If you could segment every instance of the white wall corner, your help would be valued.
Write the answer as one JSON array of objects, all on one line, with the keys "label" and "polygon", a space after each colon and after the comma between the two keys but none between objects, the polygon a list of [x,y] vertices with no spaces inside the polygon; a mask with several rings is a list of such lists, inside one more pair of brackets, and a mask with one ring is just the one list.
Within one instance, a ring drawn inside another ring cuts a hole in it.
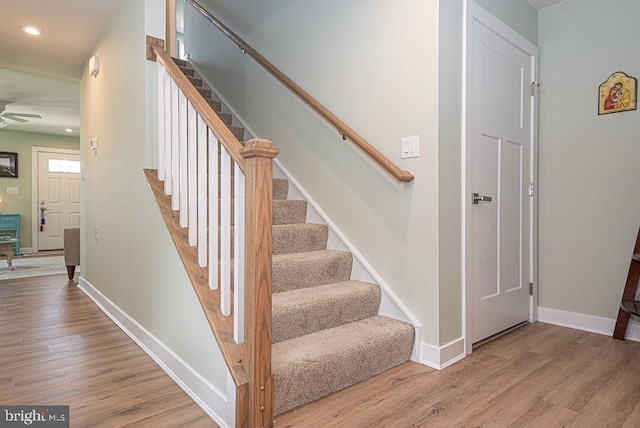
[{"label": "white wall corner", "polygon": [[[604,335],[612,337],[615,326],[616,320],[607,318],[560,310],[541,307],[538,307],[538,321],[556,325],[580,330]],[[632,320],[629,324],[625,335],[625,339],[640,342],[640,325]]]},{"label": "white wall corner", "polygon": [[464,338],[462,337],[439,347],[424,343],[420,344],[420,363],[435,369],[441,370],[453,364],[466,356],[465,351]]},{"label": "white wall corner", "polygon": [[[78,287],[122,330],[148,354],[208,415],[221,427],[235,427],[235,388],[230,388],[227,381],[227,392],[226,396],[206,380],[170,349],[105,296],[81,276],[78,281]],[[232,393],[233,400],[226,399]]]}]

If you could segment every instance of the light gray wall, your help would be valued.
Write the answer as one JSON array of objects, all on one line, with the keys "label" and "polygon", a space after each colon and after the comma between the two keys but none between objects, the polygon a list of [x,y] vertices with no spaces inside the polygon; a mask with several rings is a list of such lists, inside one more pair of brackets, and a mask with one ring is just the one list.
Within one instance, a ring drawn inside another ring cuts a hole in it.
[{"label": "light gray wall", "polygon": [[463,0],[449,0],[440,2],[439,49],[439,96],[438,100],[439,116],[439,148],[438,152],[439,188],[439,254],[440,290],[439,299],[440,321],[440,346],[459,338],[462,334],[461,235],[461,190],[462,86]]},{"label": "light gray wall", "polygon": [[[95,79],[84,69],[81,84],[81,154],[86,179],[81,186],[82,196],[82,275],[85,279],[221,391],[226,391],[226,368],[207,322],[163,221],[142,169],[154,165],[152,153],[153,129],[152,91],[154,87],[153,66],[145,60],[145,34],[162,37],[164,30],[164,2],[160,0],[122,1],[92,52],[100,58],[101,70]],[[89,138],[98,136],[101,145],[96,156],[89,149]],[[93,238],[96,226],[98,239]]]},{"label": "light gray wall", "polygon": [[533,7],[525,0],[475,0],[475,2],[510,27],[518,32],[533,44],[538,46],[538,39],[539,35],[538,26],[538,10]]},{"label": "light gray wall", "polygon": [[597,116],[598,86],[614,72],[623,71],[634,77],[640,76],[640,58],[637,54],[640,38],[640,3],[635,0],[608,2],[597,0],[568,0],[540,11],[540,51],[541,59],[540,82],[539,227],[539,305],[544,307],[615,319],[618,308],[640,219],[640,142],[640,110]]},{"label": "light gray wall", "polygon": [[[438,317],[438,119],[437,90],[438,68],[438,0],[404,0],[397,2],[378,0],[359,2],[300,0],[258,1],[208,0],[206,4],[263,55],[402,168],[411,171],[417,178],[407,186],[396,183],[286,90],[216,31],[187,5],[185,12],[185,36],[187,53],[217,86],[227,100],[260,136],[271,140],[281,151],[279,158],[288,169],[362,253],[425,326],[422,340],[431,344],[439,344]],[[420,135],[420,158],[401,161],[401,137]]]}]

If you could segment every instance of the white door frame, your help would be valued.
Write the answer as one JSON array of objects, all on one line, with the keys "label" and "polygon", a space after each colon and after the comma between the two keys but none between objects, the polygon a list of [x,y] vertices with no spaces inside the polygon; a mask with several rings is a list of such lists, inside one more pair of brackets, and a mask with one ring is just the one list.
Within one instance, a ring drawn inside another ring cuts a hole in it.
[{"label": "white door frame", "polygon": [[45,147],[38,147],[34,146],[32,149],[32,224],[32,252],[38,251],[39,245],[39,239],[40,219],[38,195],[39,179],[38,156],[39,152],[80,155],[80,150]]},{"label": "white door frame", "polygon": [[[472,307],[471,288],[467,286],[467,274],[466,270],[467,244],[466,229],[470,206],[467,185],[467,145],[471,142],[467,138],[468,94],[470,94],[471,62],[472,55],[471,48],[471,30],[474,20],[480,22],[499,36],[509,41],[532,58],[532,80],[537,82],[538,70],[538,48],[518,33],[471,0],[465,0],[464,7],[463,40],[463,77],[462,146],[461,150],[462,154],[461,180],[462,188],[462,212],[461,237],[462,255],[461,259],[463,308],[462,315],[463,336],[465,340],[465,354],[470,354],[472,350],[471,336],[472,326]],[[530,208],[530,224],[529,228],[530,238],[530,281],[533,285],[533,294],[530,298],[530,309],[529,322],[537,322],[537,188],[537,121],[538,115],[537,86],[535,90],[536,95],[531,97],[532,106],[531,111],[532,118],[531,137],[531,174],[530,179],[534,189],[532,201]]]}]

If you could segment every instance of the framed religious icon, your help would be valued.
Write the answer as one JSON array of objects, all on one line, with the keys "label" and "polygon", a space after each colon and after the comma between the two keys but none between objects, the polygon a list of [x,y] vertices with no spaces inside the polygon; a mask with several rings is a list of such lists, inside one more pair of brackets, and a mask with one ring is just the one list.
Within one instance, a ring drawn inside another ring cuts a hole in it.
[{"label": "framed religious icon", "polygon": [[0,177],[5,177],[18,178],[18,154],[9,152],[0,152]]},{"label": "framed religious icon", "polygon": [[636,110],[637,106],[636,96],[637,94],[637,79],[629,76],[622,72],[615,72],[604,82],[599,87],[598,112],[599,115],[632,110]]}]

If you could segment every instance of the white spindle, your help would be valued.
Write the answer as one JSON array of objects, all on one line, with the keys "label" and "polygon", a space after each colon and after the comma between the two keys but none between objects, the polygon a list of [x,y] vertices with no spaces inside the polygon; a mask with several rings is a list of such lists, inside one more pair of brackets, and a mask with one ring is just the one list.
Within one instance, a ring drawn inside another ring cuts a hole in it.
[{"label": "white spindle", "polygon": [[180,193],[179,202],[179,211],[180,227],[187,227],[188,223],[188,168],[187,145],[187,133],[188,129],[187,108],[187,100],[183,92],[179,91],[179,117],[178,121],[179,127],[179,158],[179,184]]},{"label": "white spindle", "polygon": [[230,299],[231,287],[230,281],[231,223],[231,218],[230,214],[231,208],[231,160],[229,155],[223,146],[220,151],[220,226],[220,263],[221,311],[224,316],[231,314],[231,303]]},{"label": "white spindle", "polygon": [[209,162],[209,170],[208,174],[209,180],[208,192],[209,210],[208,230],[209,234],[209,247],[209,287],[214,290],[219,288],[219,216],[218,212],[220,195],[219,190],[219,170],[218,166],[219,156],[219,143],[209,128],[208,132]]},{"label": "white spindle", "polygon": [[165,190],[165,194],[169,195],[171,192],[171,179],[172,157],[172,146],[171,142],[172,138],[172,103],[173,103],[171,87],[171,78],[165,70],[164,77],[164,90],[165,98],[164,111],[165,135],[164,150],[165,156],[164,175],[165,179],[164,184]]},{"label": "white spindle", "polygon": [[197,138],[197,130],[196,132],[197,118],[196,113],[191,103],[188,103],[187,115],[188,117],[188,131],[187,135],[188,147],[188,210],[188,234],[189,244],[193,246],[197,245],[198,229],[197,219],[198,215],[197,208],[197,146],[196,142]]},{"label": "white spindle", "polygon": [[234,163],[234,338],[237,344],[244,343],[244,272],[245,248],[244,244],[245,232],[245,177],[238,165]]},{"label": "white spindle", "polygon": [[179,90],[175,82],[171,81],[171,126],[172,130],[171,135],[171,178],[170,193],[172,196],[172,210],[179,210],[179,132],[178,123],[179,119],[178,110],[178,98]]},{"label": "white spindle", "polygon": [[197,241],[198,247],[198,261],[200,267],[207,267],[207,128],[200,115],[198,115],[197,130],[197,152],[198,164],[197,168],[198,182],[197,210],[198,222],[198,237]]},{"label": "white spindle", "polygon": [[157,148],[158,162],[158,179],[164,182],[165,176],[165,168],[164,164],[165,158],[165,143],[166,145],[164,130],[165,132],[165,119],[164,115],[165,109],[164,82],[164,77],[165,73],[160,61],[156,61],[157,67],[158,100],[157,107],[158,140]]}]

